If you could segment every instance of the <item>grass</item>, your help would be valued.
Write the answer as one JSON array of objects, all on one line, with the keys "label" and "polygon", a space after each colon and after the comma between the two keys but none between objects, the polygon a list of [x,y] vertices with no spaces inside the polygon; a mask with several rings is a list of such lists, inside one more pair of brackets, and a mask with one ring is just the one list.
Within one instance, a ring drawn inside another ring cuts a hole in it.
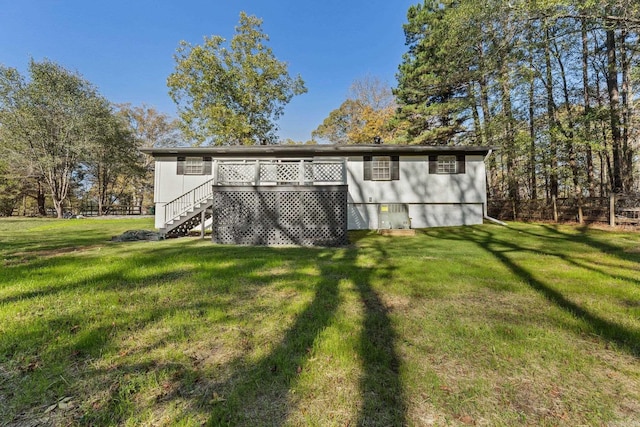
[{"label": "grass", "polygon": [[114,243],[109,238],[128,229],[152,228],[151,220],[93,220],[0,219],[0,425],[212,425],[279,426],[568,425],[635,425],[640,419],[640,234],[563,226],[514,224],[507,228],[491,225],[423,230],[414,237],[385,237],[366,232],[352,233],[350,248],[277,248],[221,246],[190,238],[154,242]]}]

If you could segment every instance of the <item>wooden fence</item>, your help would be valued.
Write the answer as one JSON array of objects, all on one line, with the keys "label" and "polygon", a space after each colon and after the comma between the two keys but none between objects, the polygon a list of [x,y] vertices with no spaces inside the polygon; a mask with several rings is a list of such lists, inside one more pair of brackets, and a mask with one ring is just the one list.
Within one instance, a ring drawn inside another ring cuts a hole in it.
[{"label": "wooden fence", "polygon": [[[143,215],[143,210],[141,206],[131,206],[113,205],[104,209],[102,215],[116,215],[120,216],[131,215]],[[100,216],[97,205],[89,205],[85,206],[74,207],[70,212],[68,208],[65,208],[65,216],[74,215],[79,215],[87,217],[92,216]],[[21,208],[14,208],[12,216],[39,216],[37,208],[31,207],[25,210]],[[46,211],[47,216],[52,217],[58,216],[54,208],[47,208]]]},{"label": "wooden fence", "polygon": [[487,208],[489,216],[502,220],[537,221],[545,221],[591,223],[606,223],[613,226],[618,225],[640,225],[640,195],[623,195],[617,194],[609,197],[593,198],[558,198],[514,201],[510,200],[489,200]]}]

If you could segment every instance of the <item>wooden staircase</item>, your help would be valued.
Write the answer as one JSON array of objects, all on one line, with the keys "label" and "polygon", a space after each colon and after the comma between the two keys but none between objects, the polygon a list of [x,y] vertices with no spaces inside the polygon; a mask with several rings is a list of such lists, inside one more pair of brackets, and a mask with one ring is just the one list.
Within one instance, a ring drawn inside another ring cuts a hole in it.
[{"label": "wooden staircase", "polygon": [[193,229],[200,225],[212,216],[213,180],[210,180],[169,202],[164,206],[165,212],[165,226],[158,230],[166,237],[177,237],[186,236]]}]

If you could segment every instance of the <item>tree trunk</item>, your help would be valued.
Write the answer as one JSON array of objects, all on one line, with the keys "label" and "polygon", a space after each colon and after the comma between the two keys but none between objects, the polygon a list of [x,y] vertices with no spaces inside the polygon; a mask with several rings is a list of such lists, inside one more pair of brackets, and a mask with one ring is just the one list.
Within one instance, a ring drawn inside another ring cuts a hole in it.
[{"label": "tree trunk", "polygon": [[46,199],[45,194],[43,190],[41,181],[38,178],[37,183],[37,193],[36,197],[38,212],[38,214],[42,216],[46,216],[47,212],[46,213],[45,201]]},{"label": "tree trunk", "polygon": [[57,218],[62,220],[64,212],[63,211],[63,201],[59,200],[57,200],[54,198],[53,202],[55,210],[56,210]]},{"label": "tree trunk", "polygon": [[511,90],[508,66],[506,59],[502,57],[500,68],[500,79],[501,87],[502,107],[505,120],[505,138],[504,145],[506,157],[507,190],[510,199],[515,202],[519,199],[519,193],[518,178],[515,170],[515,140],[514,123],[511,98]]},{"label": "tree trunk", "polygon": [[[533,200],[537,199],[537,187],[536,164],[536,148],[535,111],[535,78],[533,74],[530,77],[528,98],[529,96],[529,111],[528,109],[529,116],[529,134],[530,140],[529,165],[530,195]],[[534,62],[532,45],[532,41],[530,41],[531,46],[529,53],[529,65],[532,71],[534,68]]]},{"label": "tree trunk", "polygon": [[476,96],[473,82],[469,82],[468,87],[469,94],[471,99],[471,107],[474,126],[474,132],[475,136],[474,139],[474,143],[478,145],[487,145],[484,139],[484,133],[482,129],[480,118],[477,108],[478,108]]},{"label": "tree trunk", "polygon": [[479,65],[480,73],[478,82],[480,87],[480,104],[484,123],[483,128],[483,138],[486,144],[490,145],[492,140],[492,136],[490,133],[491,111],[490,113],[489,103],[488,86],[487,71],[484,62],[483,47],[481,43],[478,47],[479,55],[478,61]]},{"label": "tree trunk", "polygon": [[621,158],[622,187],[625,192],[629,192],[633,187],[634,176],[633,175],[633,158],[631,146],[629,142],[629,130],[631,126],[631,108],[629,104],[631,96],[630,92],[631,88],[630,76],[631,72],[631,61],[628,54],[626,45],[627,34],[626,30],[622,30],[620,38],[620,60],[622,71],[622,119],[623,123],[622,130],[622,149]]},{"label": "tree trunk", "polygon": [[546,74],[547,108],[548,123],[549,129],[550,172],[549,181],[551,197],[558,197],[558,172],[557,143],[557,135],[556,137],[557,127],[556,110],[553,92],[553,80],[551,64],[550,45],[550,36],[548,26],[545,30],[544,50]]},{"label": "tree trunk", "polygon": [[575,151],[574,141],[575,135],[575,126],[571,104],[567,79],[563,62],[558,51],[556,57],[558,63],[562,85],[565,107],[567,126],[567,130],[563,133],[566,139],[566,143],[565,147],[567,152],[574,185],[576,188],[579,187],[579,173]]},{"label": "tree trunk", "polygon": [[613,159],[612,182],[612,192],[623,192],[622,171],[621,135],[620,124],[620,107],[618,77],[618,70],[616,56],[616,43],[615,30],[611,29],[606,29],[606,41],[605,45],[607,56],[607,86],[610,102],[610,121],[612,140],[612,155]]},{"label": "tree trunk", "polygon": [[567,76],[565,70],[564,64],[562,60],[560,50],[554,41],[555,54],[558,64],[562,85],[568,130],[564,134],[566,140],[565,147],[568,156],[569,164],[572,173],[572,177],[574,188],[574,193],[576,197],[578,206],[578,215],[579,223],[583,224],[582,197],[582,189],[580,183],[580,179],[575,146],[575,126],[568,85]]},{"label": "tree trunk", "polygon": [[[599,131],[603,149],[599,149],[600,165],[600,197],[605,197],[611,190],[612,176],[612,170],[611,161],[609,153],[609,139],[607,133],[607,125],[604,119],[601,119],[596,122],[599,126],[598,133]],[[603,100],[603,96],[600,90],[601,82],[600,73],[596,72],[596,80],[595,84],[596,94],[596,99],[598,110],[602,111],[604,107]]]},{"label": "tree trunk", "polygon": [[592,145],[591,122],[591,111],[588,75],[588,61],[589,57],[587,25],[585,17],[581,19],[582,51],[582,76],[583,80],[584,116],[586,156],[587,176],[587,184],[589,193],[589,197],[595,197],[595,186]]}]

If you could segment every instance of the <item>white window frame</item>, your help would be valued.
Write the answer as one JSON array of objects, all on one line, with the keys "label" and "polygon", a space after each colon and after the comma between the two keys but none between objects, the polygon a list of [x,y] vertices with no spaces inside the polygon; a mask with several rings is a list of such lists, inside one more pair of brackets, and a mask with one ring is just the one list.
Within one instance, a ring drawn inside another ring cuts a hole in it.
[{"label": "white window frame", "polygon": [[392,161],[391,156],[372,156],[371,161],[371,181],[391,181],[391,175]]},{"label": "white window frame", "polygon": [[453,155],[439,155],[437,157],[436,174],[457,174],[458,168],[457,156]]},{"label": "white window frame", "polygon": [[184,161],[184,175],[203,175],[205,167],[204,160],[202,157],[186,157]]}]

